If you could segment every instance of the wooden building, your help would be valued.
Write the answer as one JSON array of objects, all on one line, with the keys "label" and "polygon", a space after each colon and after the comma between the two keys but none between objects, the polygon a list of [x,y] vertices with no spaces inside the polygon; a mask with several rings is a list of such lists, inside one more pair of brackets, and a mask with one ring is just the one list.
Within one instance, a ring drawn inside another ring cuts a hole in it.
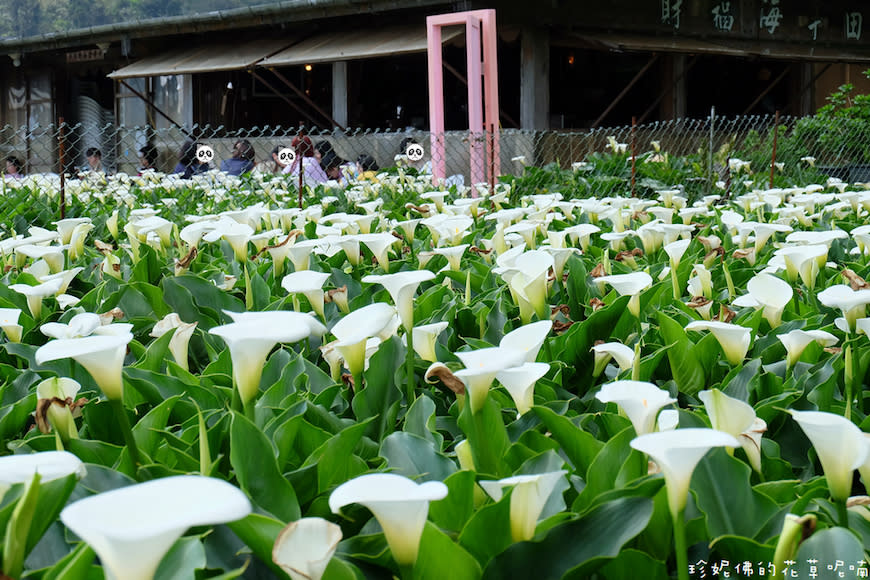
[{"label": "wooden building", "polygon": [[[723,115],[766,113],[809,114],[825,103],[826,95],[843,83],[854,83],[860,91],[870,92],[870,84],[862,72],[870,66],[870,11],[861,0],[616,0],[595,3],[584,0],[496,1],[380,0],[283,0],[245,8],[117,23],[0,40],[0,125],[45,126],[59,119],[158,127],[199,124],[237,128],[308,125],[326,128],[428,128],[425,16],[460,10],[496,8],[498,23],[501,126],[528,129],[573,129],[684,117],[706,116],[713,105]],[[464,30],[455,30],[444,42],[446,119],[448,130],[466,127]]]}]

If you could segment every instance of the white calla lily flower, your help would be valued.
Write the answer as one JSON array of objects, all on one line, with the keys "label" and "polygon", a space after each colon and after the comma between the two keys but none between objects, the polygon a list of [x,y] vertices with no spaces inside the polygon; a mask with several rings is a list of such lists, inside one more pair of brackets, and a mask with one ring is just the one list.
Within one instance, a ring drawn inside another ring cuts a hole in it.
[{"label": "white calla lily flower", "polygon": [[306,517],[290,523],[281,531],[276,539],[272,553],[272,560],[279,566],[294,580],[317,580],[321,579],[342,538],[341,527],[320,517]]},{"label": "white calla lily flower", "polygon": [[396,308],[384,303],[374,303],[354,311],[344,317],[335,324],[330,331],[338,340],[334,346],[341,354],[349,371],[355,376],[363,372],[365,363],[366,344],[369,338],[377,336],[387,328],[396,316]]},{"label": "white calla lily flower", "polygon": [[864,318],[866,311],[866,306],[870,301],[870,289],[854,290],[849,286],[844,284],[837,284],[829,287],[817,294],[818,300],[824,305],[833,308],[840,308],[851,332],[855,331],[855,321],[859,318]]},{"label": "white calla lily flower", "polygon": [[21,310],[16,308],[0,308],[0,326],[9,341],[17,343],[21,341],[23,331],[23,327],[18,323],[21,315]]},{"label": "white calla lily flower", "polygon": [[155,324],[149,336],[155,337],[159,337],[173,329],[176,331],[170,339],[169,348],[176,363],[185,370],[189,370],[188,357],[188,353],[189,341],[193,334],[197,326],[197,322],[189,323],[183,322],[178,314],[173,312],[167,315]]},{"label": "white calla lily flower", "polygon": [[615,360],[621,372],[632,368],[635,361],[635,350],[628,346],[618,342],[608,342],[594,345],[591,350],[594,352],[594,365],[593,376],[597,377],[603,372],[606,365],[611,359]]},{"label": "white calla lily flower", "polygon": [[515,403],[519,416],[524,414],[533,407],[534,389],[535,383],[551,369],[549,363],[527,362],[521,365],[504,369],[496,373],[496,379],[505,387]]},{"label": "white calla lily flower", "polygon": [[77,501],[65,507],[60,516],[64,524],[91,546],[98,555],[109,580],[151,580],[162,558],[189,527],[230,522],[243,518],[251,512],[251,504],[243,492],[225,481],[206,477],[185,475],[163,478],[102,493]]},{"label": "white calla lily flower", "polygon": [[59,339],[48,342],[35,352],[35,361],[40,365],[49,361],[67,358],[72,358],[86,369],[109,400],[122,400],[123,394],[122,367],[128,344],[133,338],[132,333],[127,332],[116,335],[93,335],[80,338]]},{"label": "white calla lily flower", "polygon": [[603,276],[595,279],[596,283],[601,284],[608,284],[612,286],[620,296],[630,296],[631,298],[628,305],[628,309],[635,317],[639,317],[640,311],[639,297],[641,292],[651,286],[653,282],[652,276],[645,272],[635,272],[628,274],[622,274]]},{"label": "white calla lily flower", "polygon": [[525,352],[503,347],[491,347],[476,350],[454,353],[467,368],[454,373],[465,385],[468,392],[472,413],[477,413],[482,409],[488,395],[489,389],[498,372],[505,369],[521,365],[525,358]]},{"label": "white calla lily flower", "polygon": [[806,347],[812,342],[817,342],[824,347],[836,345],[839,339],[832,334],[825,331],[817,330],[803,331],[805,330],[796,329],[787,333],[777,335],[777,337],[786,349],[787,355],[786,359],[788,368],[792,368],[797,363]]},{"label": "white calla lily flower", "polygon": [[418,356],[423,360],[434,363],[437,359],[435,347],[438,335],[448,327],[448,322],[443,321],[426,325],[417,326],[412,329],[413,337],[413,347]]},{"label": "white calla lily flower", "polygon": [[324,311],[324,295],[323,286],[326,281],[330,277],[329,273],[316,272],[311,270],[301,270],[288,274],[282,278],[281,284],[282,288],[290,294],[301,293],[307,298],[313,309],[321,318],[325,318]]},{"label": "white calla lily flower", "polygon": [[221,337],[229,347],[233,368],[233,377],[242,402],[245,407],[256,397],[267,356],[278,343],[293,343],[308,337],[313,333],[309,314],[280,311],[271,311],[262,313],[254,313],[262,316],[245,316],[237,317],[235,322],[210,329],[208,333]]},{"label": "white calla lily flower", "polygon": [[790,410],[789,412],[807,436],[812,444],[823,468],[832,498],[837,501],[845,501],[851,493],[853,471],[861,467],[867,459],[870,452],[870,445],[865,435],[854,423],[842,416],[827,412]]},{"label": "white calla lily flower", "polygon": [[763,315],[773,329],[781,324],[784,308],[792,298],[793,292],[791,285],[781,279],[766,273],[759,273],[747,282],[747,290],[750,296],[763,307]]},{"label": "white calla lily flower", "polygon": [[344,506],[355,503],[363,505],[370,510],[380,524],[395,560],[401,566],[412,566],[417,559],[421,537],[428,513],[429,502],[443,499],[449,493],[446,485],[437,481],[431,481],[419,484],[403,476],[387,473],[378,473],[359,476],[341,485],[332,492],[329,498],[329,507],[335,514]]},{"label": "white calla lily flower", "polygon": [[737,439],[747,455],[753,469],[760,473],[761,469],[760,459],[761,443],[761,438],[766,429],[766,422],[756,417],[756,413],[752,406],[745,402],[722,393],[719,389],[704,390],[697,394],[704,404],[713,429],[728,433]]},{"label": "white calla lily flower", "polygon": [[58,279],[53,279],[37,285],[32,286],[24,284],[13,284],[9,286],[9,289],[24,295],[26,298],[29,310],[34,319],[38,319],[42,311],[43,298],[55,295],[61,292],[62,280]]},{"label": "white calla lily flower", "polygon": [[511,535],[515,542],[532,540],[538,520],[550,496],[554,491],[560,480],[566,475],[568,471],[557,471],[531,475],[518,475],[494,481],[481,481],[480,485],[489,496],[495,501],[500,501],[504,494],[504,488],[513,488],[510,500],[510,513]]},{"label": "white calla lily flower", "polygon": [[369,275],[361,279],[367,283],[380,284],[387,290],[393,300],[405,330],[410,333],[413,326],[413,299],[417,289],[421,283],[433,279],[436,275],[428,270],[417,270],[413,271],[404,271],[392,274],[382,275]]},{"label": "white calla lily flower", "polygon": [[657,414],[662,408],[677,401],[668,392],[648,382],[629,380],[621,380],[605,384],[595,396],[600,401],[604,403],[614,402],[630,420],[637,434],[641,435],[654,432]]},{"label": "white calla lily flower", "polygon": [[519,327],[505,335],[499,342],[499,346],[505,348],[519,351],[523,353],[525,362],[535,362],[538,354],[551,330],[553,325],[551,320],[542,320],[527,324]]},{"label": "white calla lily flower", "polygon": [[691,239],[681,239],[664,245],[663,248],[669,257],[670,264],[671,268],[675,270],[678,267],[681,260],[691,242]]},{"label": "white calla lily flower", "polygon": [[713,447],[735,447],[740,444],[733,436],[717,430],[701,428],[689,428],[645,434],[632,440],[631,447],[651,457],[659,467],[664,475],[670,511],[675,522],[686,506],[691,477],[695,467],[704,455]]},{"label": "white calla lily flower", "polygon": [[713,334],[719,343],[729,363],[735,366],[741,364],[747,353],[752,340],[751,329],[735,324],[703,320],[690,322],[684,330],[700,331],[707,330]]},{"label": "white calla lily flower", "polygon": [[40,476],[40,483],[45,483],[74,474],[79,478],[86,476],[86,469],[82,461],[75,455],[66,451],[44,451],[30,454],[17,454],[0,457],[0,501],[12,485],[30,482],[37,472]]}]

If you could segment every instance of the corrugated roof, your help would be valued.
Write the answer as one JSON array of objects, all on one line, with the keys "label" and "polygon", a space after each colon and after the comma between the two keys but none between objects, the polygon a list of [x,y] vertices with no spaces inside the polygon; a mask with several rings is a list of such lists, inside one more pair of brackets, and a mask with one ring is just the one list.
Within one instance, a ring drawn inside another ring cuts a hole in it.
[{"label": "corrugated roof", "polygon": [[[313,63],[342,61],[427,51],[427,29],[423,25],[414,27],[395,27],[378,30],[359,30],[350,32],[342,31],[315,36],[283,50],[257,64],[261,66],[286,66]],[[442,33],[442,42],[447,42],[464,32],[458,29],[444,29]]]},{"label": "corrugated roof", "polygon": [[209,72],[216,71],[246,69],[265,58],[282,50],[293,42],[289,39],[262,39],[240,44],[215,45],[176,50],[144,58],[132,64],[115,71],[107,76],[115,79]]}]

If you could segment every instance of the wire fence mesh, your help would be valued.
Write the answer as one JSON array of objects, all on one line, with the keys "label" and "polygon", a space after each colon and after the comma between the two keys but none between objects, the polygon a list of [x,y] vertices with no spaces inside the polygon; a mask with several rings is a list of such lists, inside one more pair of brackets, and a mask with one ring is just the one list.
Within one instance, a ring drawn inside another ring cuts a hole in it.
[{"label": "wire fence mesh", "polygon": [[[704,195],[754,175],[756,186],[768,172],[781,183],[804,184],[813,179],[837,178],[849,182],[870,182],[870,121],[846,118],[834,124],[811,117],[748,116],[724,119],[713,114],[704,119],[683,119],[628,126],[572,131],[541,131],[501,130],[496,133],[472,134],[467,131],[448,131],[440,141],[432,141],[430,133],[362,130],[302,134],[297,128],[259,127],[235,131],[209,126],[155,130],[149,127],[62,125],[0,128],[0,153],[6,161],[0,212],[4,225],[17,228],[40,221],[47,223],[73,213],[97,212],[108,197],[100,192],[139,194],[150,190],[155,204],[167,197],[177,204],[194,206],[213,188],[262,193],[265,181],[282,180],[289,191],[300,187],[314,188],[331,178],[341,183],[399,166],[419,172],[444,171],[447,186],[470,187],[475,181],[519,178],[528,191],[534,191],[536,171],[562,172],[561,183],[574,196],[644,195],[647,191],[677,186]],[[225,182],[216,170],[248,169],[247,159],[254,164],[255,185],[246,180]],[[299,154],[299,159],[284,165],[280,153],[288,149]],[[422,146],[423,159],[407,156],[409,143]],[[201,145],[211,152],[208,157],[195,158]],[[86,154],[98,148],[101,160]],[[300,157],[322,152],[312,161]],[[13,190],[31,195],[8,195]],[[228,162],[235,154],[242,162]],[[237,143],[246,144],[240,155]]]}]

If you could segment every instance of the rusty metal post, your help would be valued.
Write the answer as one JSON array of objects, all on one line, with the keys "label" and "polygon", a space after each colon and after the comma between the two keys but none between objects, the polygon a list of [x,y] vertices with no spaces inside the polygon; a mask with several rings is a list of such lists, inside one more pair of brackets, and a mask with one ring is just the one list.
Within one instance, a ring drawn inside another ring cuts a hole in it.
[{"label": "rusty metal post", "polygon": [[631,196],[635,198],[636,194],[635,188],[636,182],[636,139],[637,117],[633,115],[632,122],[630,143],[631,151]]},{"label": "rusty metal post", "polygon": [[303,209],[303,163],[302,158],[299,158],[298,193],[298,205],[299,209]]},{"label": "rusty metal post", "polygon": [[65,219],[66,200],[65,199],[65,122],[63,117],[58,118],[58,151],[59,163],[60,185],[60,204],[59,208],[60,214],[60,219]]},{"label": "rusty metal post", "polygon": [[495,193],[496,178],[495,161],[496,152],[495,141],[495,134],[496,128],[494,124],[490,124],[490,141],[489,145],[490,159],[489,173],[490,181],[490,196]]},{"label": "rusty metal post", "polygon": [[771,163],[770,169],[769,188],[773,189],[774,182],[774,178],[776,158],[777,150],[778,132],[779,110],[776,110],[775,115],[773,131],[774,131],[773,145]]}]

